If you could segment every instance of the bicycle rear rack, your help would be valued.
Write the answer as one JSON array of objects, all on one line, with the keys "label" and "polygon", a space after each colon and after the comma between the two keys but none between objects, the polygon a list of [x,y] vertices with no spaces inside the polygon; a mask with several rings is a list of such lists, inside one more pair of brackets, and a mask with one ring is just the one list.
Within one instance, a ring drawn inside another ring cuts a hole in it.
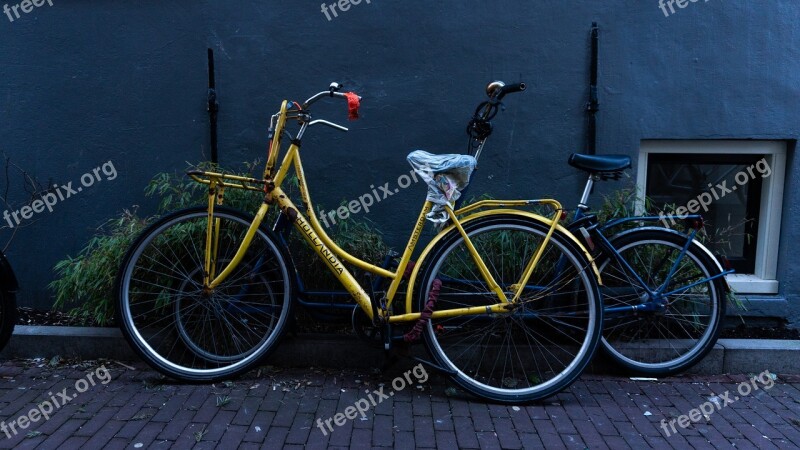
[{"label": "bicycle rear rack", "polygon": [[197,170],[190,170],[186,172],[188,176],[198,183],[225,188],[243,189],[253,191],[258,191],[263,192],[265,188],[272,180],[257,179],[250,177],[246,177],[221,173],[212,172]]}]

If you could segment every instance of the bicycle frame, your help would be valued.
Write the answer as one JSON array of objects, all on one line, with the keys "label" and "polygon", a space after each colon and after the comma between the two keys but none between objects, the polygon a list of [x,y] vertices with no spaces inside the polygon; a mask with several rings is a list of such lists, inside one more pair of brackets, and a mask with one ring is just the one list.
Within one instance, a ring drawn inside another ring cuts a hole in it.
[{"label": "bicycle frame", "polygon": [[[413,289],[409,288],[406,299],[406,314],[390,316],[390,309],[426,222],[426,215],[433,205],[429,200],[424,203],[395,271],[386,270],[349,254],[332,240],[318,221],[308,190],[299,151],[300,139],[293,139],[277,171],[274,171],[280,150],[280,142],[288,114],[288,102],[284,100],[278,115],[263,180],[211,172],[194,171],[189,173],[194,180],[209,185],[208,204],[208,223],[206,233],[204,286],[209,290],[216,288],[235,270],[249,247],[270,206],[276,204],[284,216],[288,218],[319,257],[323,259],[330,270],[369,318],[375,322],[380,319],[393,323],[418,320],[421,313],[410,313]],[[455,211],[446,207],[452,224],[440,232],[423,253],[423,258],[437,241],[454,229],[461,235],[486,284],[498,296],[498,302],[493,305],[433,311],[434,318],[507,312],[513,309],[553,234],[559,226],[562,208],[556,200],[485,200]],[[550,229],[537,252],[527,265],[519,281],[509,287],[514,296],[509,298],[503,288],[499,286],[468,237],[463,224],[478,217],[512,211],[534,217],[550,224]],[[217,275],[215,256],[219,239],[219,221],[212,218],[214,207],[222,202],[224,191],[228,187],[265,192],[265,197],[235,255]],[[377,305],[346,267],[344,262],[371,273],[392,280],[385,296]],[[306,214],[301,213],[281,187],[282,183],[292,167],[295,172]],[[479,210],[491,207],[527,206],[535,203],[551,205],[555,211],[553,219],[548,219],[522,211],[507,209]],[[420,267],[416,266],[411,276],[411,287]],[[458,219],[465,214],[471,214],[465,218]]]}]

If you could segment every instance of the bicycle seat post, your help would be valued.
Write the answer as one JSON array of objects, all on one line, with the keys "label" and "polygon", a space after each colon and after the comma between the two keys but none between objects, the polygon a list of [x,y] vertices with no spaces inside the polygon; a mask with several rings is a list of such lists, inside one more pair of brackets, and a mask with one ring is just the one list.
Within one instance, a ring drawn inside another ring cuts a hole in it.
[{"label": "bicycle seat post", "polygon": [[588,205],[588,200],[593,188],[594,183],[600,179],[594,174],[590,174],[586,184],[585,188],[578,205],[578,208],[584,212],[590,209]]}]

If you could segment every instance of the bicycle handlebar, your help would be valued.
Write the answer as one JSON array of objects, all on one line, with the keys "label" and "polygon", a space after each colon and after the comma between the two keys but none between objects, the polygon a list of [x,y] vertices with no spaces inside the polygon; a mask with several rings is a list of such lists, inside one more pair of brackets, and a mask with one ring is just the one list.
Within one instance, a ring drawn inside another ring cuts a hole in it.
[{"label": "bicycle handlebar", "polygon": [[345,98],[346,100],[346,96],[344,93],[327,91],[323,91],[318,93],[311,97],[302,104],[302,109],[307,109],[310,105],[314,103],[320,99],[326,97],[332,97]]},{"label": "bicycle handlebar", "polygon": [[[311,97],[303,103],[302,108],[307,109],[310,105],[314,103],[320,99],[327,96],[348,99],[348,94],[344,93],[338,91],[342,89],[342,85],[336,82],[332,82],[330,85],[329,90],[320,92]],[[357,96],[359,100],[361,100],[361,96]]]},{"label": "bicycle handlebar", "polygon": [[[498,80],[488,84],[485,91],[491,100],[480,104],[468,128],[468,133],[473,138],[484,140],[491,134],[491,125],[490,121],[496,114],[501,101],[507,94],[526,91],[527,85],[523,82],[509,84]],[[359,104],[361,97],[351,92],[345,93],[339,92],[342,88],[341,84],[334,82],[329,85],[329,90],[319,92],[308,99],[299,107],[303,110],[307,110],[312,104],[325,97],[334,97],[348,100],[349,115],[351,120],[357,119]],[[311,125],[318,123],[330,126],[346,132],[347,128],[325,121],[320,120],[309,123]],[[483,109],[482,113],[478,112]]]},{"label": "bicycle handlebar", "polygon": [[312,126],[316,124],[320,124],[342,131],[346,132],[350,130],[348,128],[329,121],[320,119],[317,119],[312,121],[307,125]]},{"label": "bicycle handlebar", "polygon": [[[342,98],[346,100],[348,104],[348,115],[350,120],[357,120],[359,116],[360,100],[362,98],[353,92],[342,93],[337,91],[342,90],[342,85],[333,81],[330,85],[329,90],[320,92],[311,97],[300,106],[301,110],[305,111],[306,116],[308,114],[307,109],[314,103],[320,99],[326,97],[331,97]],[[319,123],[333,127],[346,132],[348,128],[326,121],[320,120],[311,122],[307,125],[313,125]]]},{"label": "bicycle handlebar", "polygon": [[491,121],[503,106],[502,101],[505,95],[512,93],[525,91],[528,88],[524,82],[516,83],[508,85],[502,81],[497,80],[488,84],[486,88],[486,93],[489,98],[489,100],[480,103],[476,109],[474,114],[467,127],[467,133],[470,138],[468,145],[468,155],[472,150],[477,149],[475,153],[476,158],[480,156],[480,152],[486,140],[491,134],[493,130]]},{"label": "bicycle handlebar", "polygon": [[508,85],[504,82],[499,80],[490,83],[487,85],[486,92],[489,97],[498,101],[502,100],[504,96],[510,93],[526,91],[527,85],[523,82]]},{"label": "bicycle handlebar", "polygon": [[501,88],[497,98],[499,100],[503,98],[506,94],[525,91],[527,87],[525,83],[521,82],[522,83],[517,83],[509,85],[505,85],[505,86]]}]

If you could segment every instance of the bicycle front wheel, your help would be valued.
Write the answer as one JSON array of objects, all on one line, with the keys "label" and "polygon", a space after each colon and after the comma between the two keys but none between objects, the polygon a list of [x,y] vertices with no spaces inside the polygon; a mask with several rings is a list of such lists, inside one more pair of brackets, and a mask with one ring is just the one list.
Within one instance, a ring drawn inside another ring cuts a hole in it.
[{"label": "bicycle front wheel", "polygon": [[[649,376],[664,377],[685,371],[701,360],[713,347],[717,341],[725,311],[725,290],[723,278],[710,279],[721,271],[710,255],[696,243],[692,243],[681,258],[682,249],[686,245],[688,237],[671,231],[658,229],[643,229],[624,233],[610,243],[640,278],[642,283],[612,257],[604,256],[598,263],[604,284],[601,290],[606,308],[602,345],[603,349],[619,365],[631,373]],[[648,291],[657,291],[667,283],[667,276],[674,270],[673,275],[663,290],[663,295],[653,297]]]},{"label": "bicycle front wheel", "polygon": [[[524,402],[546,398],[564,389],[577,379],[589,362],[599,342],[601,332],[602,310],[599,291],[589,262],[577,246],[557,230],[552,236],[541,258],[523,291],[519,302],[506,313],[433,318],[428,321],[425,331],[426,343],[435,360],[450,372],[457,383],[471,393],[487,399],[511,403]],[[533,219],[510,215],[498,215],[475,220],[464,227],[465,231],[493,277],[510,300],[527,264],[544,242],[549,226]],[[439,289],[435,312],[458,308],[493,305],[499,302],[497,295],[489,289],[460,234],[454,230],[433,253],[423,279],[419,308],[424,310],[432,290]]]},{"label": "bicycle front wheel", "polygon": [[[204,288],[205,255],[208,215],[205,208],[194,208],[169,215],[149,227],[134,243],[125,258],[117,279],[118,315],[123,333],[136,352],[155,369],[169,376],[186,381],[210,381],[229,378],[247,371],[274,348],[284,329],[291,311],[292,287],[288,259],[283,250],[266,230],[257,230],[251,244],[236,268],[219,286],[212,290]],[[251,219],[233,209],[216,207],[212,221],[217,224],[214,237],[216,252],[212,252],[212,267],[217,274],[233,259],[251,223]]]}]

